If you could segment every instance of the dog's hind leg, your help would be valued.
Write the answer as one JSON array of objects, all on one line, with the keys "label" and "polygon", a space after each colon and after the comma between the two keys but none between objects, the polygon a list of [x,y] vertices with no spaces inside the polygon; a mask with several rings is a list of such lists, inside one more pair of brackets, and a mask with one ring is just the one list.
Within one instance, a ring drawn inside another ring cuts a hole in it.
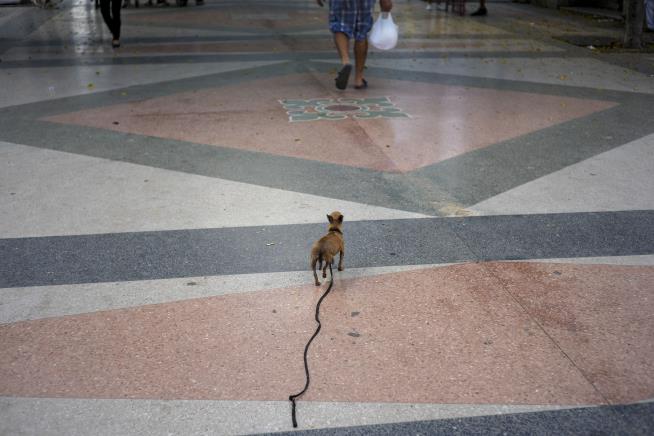
[{"label": "dog's hind leg", "polygon": [[311,267],[314,277],[316,286],[320,286],[320,281],[319,283],[318,277],[316,271],[316,265],[318,261],[318,259],[317,257],[313,257],[311,263]]}]

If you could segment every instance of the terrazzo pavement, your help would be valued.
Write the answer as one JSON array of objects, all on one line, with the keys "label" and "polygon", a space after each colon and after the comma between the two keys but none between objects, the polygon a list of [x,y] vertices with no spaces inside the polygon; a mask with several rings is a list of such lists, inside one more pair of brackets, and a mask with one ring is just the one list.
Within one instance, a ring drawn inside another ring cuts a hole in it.
[{"label": "terrazzo pavement", "polygon": [[[311,0],[206,0],[203,6],[123,8],[123,47],[112,51],[107,29],[90,1],[67,0],[58,8],[0,7],[0,409],[0,435],[289,434],[614,434],[647,435],[654,433],[654,297],[654,59],[650,54],[595,50],[563,42],[616,34],[615,26],[525,4],[489,2],[490,15],[479,19],[424,9],[422,1],[395,0],[393,14],[401,32],[398,48],[385,52],[371,49],[365,74],[370,88],[337,90],[332,80],[339,66],[326,25],[327,13]],[[320,309],[323,329],[308,353],[312,384],[298,402],[299,430],[292,429],[288,396],[303,387],[302,349],[315,328],[314,307],[327,285],[315,287],[308,266],[309,246],[326,231],[326,214],[336,209],[344,213],[345,271],[335,273],[334,287]]]}]

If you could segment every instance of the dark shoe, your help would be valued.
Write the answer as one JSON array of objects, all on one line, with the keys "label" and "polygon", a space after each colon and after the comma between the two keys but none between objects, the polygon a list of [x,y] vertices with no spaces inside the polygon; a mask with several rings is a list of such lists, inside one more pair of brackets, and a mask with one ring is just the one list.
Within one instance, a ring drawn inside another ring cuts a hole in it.
[{"label": "dark shoe", "polygon": [[113,41],[112,39],[112,47],[115,48],[119,48],[120,46],[120,41],[118,39],[114,39]]},{"label": "dark shoe", "polygon": [[362,84],[360,85],[355,85],[354,88],[358,90],[366,89],[368,86],[368,82],[364,79],[362,79]]},{"label": "dark shoe", "polygon": [[345,64],[341,69],[338,74],[337,78],[335,80],[337,88],[343,90],[347,88],[347,84],[351,73],[352,65],[350,64]]},{"label": "dark shoe", "polygon": [[487,14],[487,9],[484,7],[480,7],[478,10],[470,14],[470,16],[486,16]]},{"label": "dark shoe", "polygon": [[204,4],[204,0],[196,0],[196,5],[199,6]]}]

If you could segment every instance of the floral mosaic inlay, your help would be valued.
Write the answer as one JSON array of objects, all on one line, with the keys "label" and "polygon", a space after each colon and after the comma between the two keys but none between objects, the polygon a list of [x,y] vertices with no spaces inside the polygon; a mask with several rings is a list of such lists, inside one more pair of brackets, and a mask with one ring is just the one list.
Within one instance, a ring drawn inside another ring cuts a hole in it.
[{"label": "floral mosaic inlay", "polygon": [[283,107],[287,112],[290,122],[305,121],[328,120],[341,120],[349,118],[360,119],[389,118],[409,118],[409,115],[393,104],[388,97],[374,97],[372,98],[323,98],[302,100],[298,99],[291,99],[279,100]]}]

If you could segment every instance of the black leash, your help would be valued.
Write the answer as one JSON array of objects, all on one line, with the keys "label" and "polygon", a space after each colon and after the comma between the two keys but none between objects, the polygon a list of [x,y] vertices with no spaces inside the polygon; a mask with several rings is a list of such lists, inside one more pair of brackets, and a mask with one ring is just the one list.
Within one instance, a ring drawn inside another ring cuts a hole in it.
[{"label": "black leash", "polygon": [[332,267],[330,263],[330,272],[331,278],[329,286],[319,300],[316,306],[315,319],[318,324],[318,326],[315,332],[306,345],[304,351],[304,364],[306,376],[306,383],[303,390],[297,394],[288,397],[292,404],[292,419],[293,427],[297,429],[296,412],[296,399],[305,393],[308,388],[310,381],[307,358],[307,353],[310,345],[321,329],[321,323],[319,319],[319,314],[320,306],[323,300],[328,295],[332,288],[334,281]]}]

